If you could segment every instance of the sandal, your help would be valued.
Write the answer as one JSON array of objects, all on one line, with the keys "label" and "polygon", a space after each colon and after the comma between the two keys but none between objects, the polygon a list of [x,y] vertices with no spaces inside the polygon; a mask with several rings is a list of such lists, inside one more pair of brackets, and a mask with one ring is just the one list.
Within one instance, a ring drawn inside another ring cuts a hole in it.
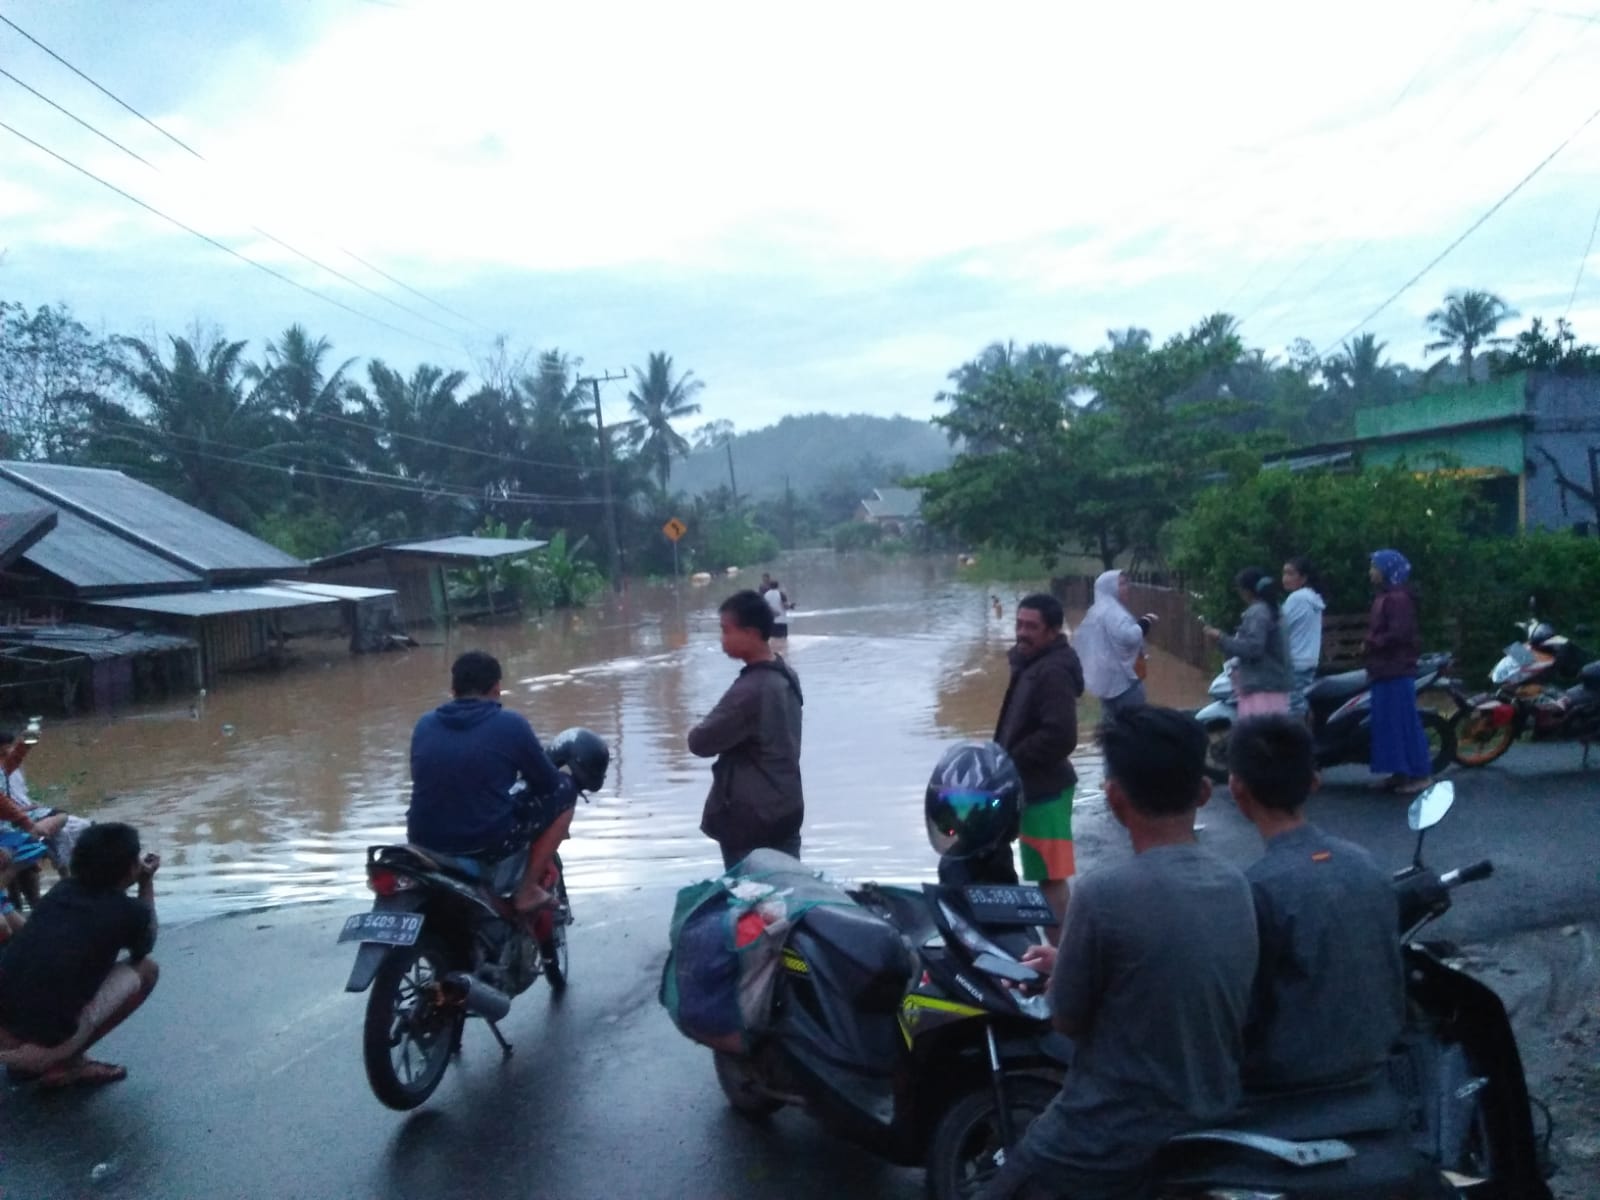
[{"label": "sandal", "polygon": [[39,1077],[39,1085],[44,1088],[55,1089],[78,1085],[97,1086],[124,1080],[127,1075],[126,1067],[119,1065],[85,1058],[79,1062],[52,1069]]},{"label": "sandal", "polygon": [[1433,785],[1432,777],[1424,777],[1405,781],[1394,789],[1395,793],[1402,796],[1412,796],[1419,795]]}]

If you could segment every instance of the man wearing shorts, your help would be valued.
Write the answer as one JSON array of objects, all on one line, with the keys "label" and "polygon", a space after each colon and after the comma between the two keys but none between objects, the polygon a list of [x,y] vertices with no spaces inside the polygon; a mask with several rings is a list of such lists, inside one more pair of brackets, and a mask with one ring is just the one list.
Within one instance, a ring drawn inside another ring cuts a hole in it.
[{"label": "man wearing shorts", "polygon": [[[1009,753],[1022,778],[1025,802],[1020,825],[1019,840],[1023,879],[1039,884],[1058,919],[1063,921],[1068,901],[1068,881],[1075,872],[1071,809],[1077,776],[1069,758],[1077,743],[1076,701],[1085,688],[1080,660],[1063,632],[1064,615],[1061,604],[1049,594],[1035,593],[1021,599],[1016,613],[1016,644],[1009,653],[1010,679],[993,738]],[[1053,943],[1059,935],[1059,925],[1048,932]]]}]

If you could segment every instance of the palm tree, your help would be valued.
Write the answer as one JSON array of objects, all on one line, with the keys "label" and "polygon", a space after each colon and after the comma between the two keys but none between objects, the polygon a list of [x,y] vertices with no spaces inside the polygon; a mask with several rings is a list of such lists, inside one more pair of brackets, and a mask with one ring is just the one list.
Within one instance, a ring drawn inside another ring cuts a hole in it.
[{"label": "palm tree", "polygon": [[326,338],[313,339],[299,323],[290,326],[276,342],[269,341],[264,349],[265,366],[248,368],[247,376],[257,382],[257,396],[288,429],[297,457],[318,472],[311,477],[311,490],[320,508],[328,491],[324,476],[335,474],[361,460],[361,435],[355,427],[339,419],[347,416],[346,401],[352,387],[345,375],[356,359],[347,359],[329,375],[323,374],[323,361],[333,348]]},{"label": "palm tree", "polygon": [[703,389],[703,383],[687,370],[675,380],[672,375],[673,359],[663,351],[649,354],[646,368],[632,367],[636,385],[627,396],[634,416],[630,437],[636,452],[656,477],[663,492],[668,488],[672,458],[686,456],[690,448],[688,441],[671,425],[671,421],[698,414],[702,407],[691,399]]},{"label": "palm tree", "polygon": [[114,456],[166,491],[232,523],[249,527],[269,505],[272,491],[280,490],[265,473],[247,469],[254,463],[271,464],[264,456],[285,446],[276,436],[271,413],[255,394],[244,391],[243,341],[231,342],[217,336],[202,350],[187,338],[171,337],[172,361],[166,364],[156,350],[138,338],[118,337],[114,341],[127,355],[115,365],[118,376],[147,410],[142,429],[122,420],[105,432],[101,445],[122,442]]},{"label": "palm tree", "polygon": [[1480,345],[1505,345],[1510,339],[1495,336],[1499,323],[1519,315],[1500,298],[1486,291],[1458,290],[1447,294],[1444,307],[1427,314],[1426,322],[1437,338],[1424,347],[1429,352],[1459,349],[1463,374],[1469,384],[1473,382],[1473,354]]}]

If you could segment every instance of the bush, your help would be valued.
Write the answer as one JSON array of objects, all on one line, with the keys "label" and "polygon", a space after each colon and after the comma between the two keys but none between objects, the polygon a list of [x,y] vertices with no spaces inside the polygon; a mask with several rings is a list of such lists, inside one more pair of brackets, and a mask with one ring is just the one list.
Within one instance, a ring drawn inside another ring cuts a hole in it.
[{"label": "bush", "polygon": [[844,552],[877,549],[884,540],[884,529],[874,522],[851,520],[837,525],[830,531],[829,542],[835,552]]}]

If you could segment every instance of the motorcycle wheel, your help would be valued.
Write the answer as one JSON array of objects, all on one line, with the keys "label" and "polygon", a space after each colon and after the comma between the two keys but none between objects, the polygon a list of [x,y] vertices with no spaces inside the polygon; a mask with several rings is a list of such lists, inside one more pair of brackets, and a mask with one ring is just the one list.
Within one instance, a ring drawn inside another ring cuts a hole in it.
[{"label": "motorcycle wheel", "polygon": [[764,1119],[782,1108],[784,1103],[768,1094],[762,1086],[758,1072],[749,1059],[720,1051],[713,1051],[716,1076],[727,1100],[737,1114],[753,1120]]},{"label": "motorcycle wheel", "polygon": [[1231,723],[1219,720],[1207,724],[1204,729],[1208,742],[1204,770],[1207,777],[1214,783],[1226,783],[1229,777],[1228,756],[1229,741],[1231,733]]},{"label": "motorcycle wheel", "polygon": [[549,936],[540,941],[539,948],[543,965],[543,972],[553,992],[559,994],[565,990],[568,980],[568,928],[571,922],[571,909],[564,877],[558,877],[555,889],[556,901],[553,924]]},{"label": "motorcycle wheel", "polygon": [[1431,709],[1421,709],[1419,713],[1423,730],[1428,742],[1431,773],[1437,776],[1456,758],[1457,742],[1454,722]]},{"label": "motorcycle wheel", "polygon": [[379,968],[370,993],[364,1027],[363,1048],[367,1078],[376,1097],[388,1107],[405,1112],[426,1101],[441,1082],[466,1015],[460,1007],[439,1005],[439,985],[450,969],[450,960],[438,940],[424,936],[416,944],[392,949]]},{"label": "motorcycle wheel", "polygon": [[1506,753],[1517,738],[1514,726],[1511,722],[1497,725],[1485,715],[1474,710],[1457,715],[1454,722],[1456,739],[1455,761],[1466,767],[1479,767],[1494,761]]},{"label": "motorcycle wheel", "polygon": [[[926,1194],[930,1200],[970,1200],[992,1181],[998,1170],[994,1160],[1001,1147],[998,1114],[992,1084],[986,1080],[981,1086],[963,1095],[941,1116],[931,1136],[926,1161]],[[1028,1126],[1043,1112],[1060,1090],[1058,1085],[1036,1077],[1012,1076],[1006,1082],[1013,1134],[1019,1141]]]}]

